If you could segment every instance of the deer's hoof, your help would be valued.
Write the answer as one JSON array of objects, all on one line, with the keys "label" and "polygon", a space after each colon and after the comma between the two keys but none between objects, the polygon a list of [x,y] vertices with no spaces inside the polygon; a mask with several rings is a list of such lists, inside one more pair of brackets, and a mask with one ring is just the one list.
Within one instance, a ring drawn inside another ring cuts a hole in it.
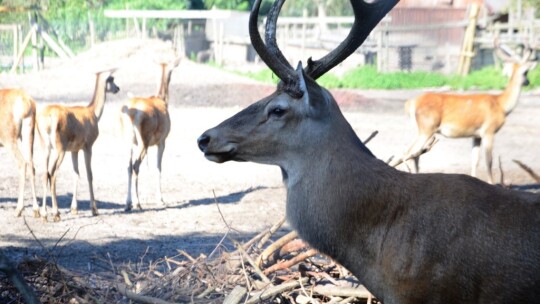
[{"label": "deer's hoof", "polygon": [[132,209],[132,205],[127,205],[124,210],[126,212],[130,212]]},{"label": "deer's hoof", "polygon": [[78,209],[72,208],[71,211],[72,216],[73,215],[77,215],[78,213]]},{"label": "deer's hoof", "polygon": [[16,217],[21,217],[22,215],[23,209],[16,209]]},{"label": "deer's hoof", "polygon": [[142,210],[142,206],[139,204],[137,204],[136,207],[137,209]]},{"label": "deer's hoof", "polygon": [[48,216],[45,215],[41,216],[42,220],[42,222],[47,223],[48,221],[47,217]]},{"label": "deer's hoof", "polygon": [[56,214],[53,219],[54,222],[59,222],[60,220],[61,219],[59,214]]},{"label": "deer's hoof", "polygon": [[96,209],[92,209],[92,215],[94,216],[98,216],[99,214],[98,210]]},{"label": "deer's hoof", "polygon": [[33,210],[33,217],[35,218],[39,218],[40,216],[40,211],[38,210]]}]

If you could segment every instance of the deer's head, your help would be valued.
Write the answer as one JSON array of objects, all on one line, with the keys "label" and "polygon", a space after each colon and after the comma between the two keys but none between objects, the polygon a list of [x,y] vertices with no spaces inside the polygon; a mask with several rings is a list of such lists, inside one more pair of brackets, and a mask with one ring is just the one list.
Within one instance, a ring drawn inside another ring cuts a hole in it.
[{"label": "deer's head", "polygon": [[518,79],[519,83],[524,86],[530,85],[527,76],[528,72],[536,66],[537,60],[534,55],[534,47],[531,47],[528,43],[524,43],[522,53],[521,55],[512,50],[506,45],[501,45],[497,36],[494,41],[494,50],[498,58],[502,60],[504,64],[503,73],[509,77]]},{"label": "deer's head", "polygon": [[120,89],[116,84],[114,81],[114,77],[111,75],[109,75],[106,80],[106,92],[109,93],[109,92],[115,94],[119,92],[120,90]]},{"label": "deer's head", "polygon": [[275,92],[250,106],[201,135],[198,140],[199,147],[207,159],[220,163],[231,160],[240,161],[250,161],[286,167],[286,163],[309,151],[321,151],[321,145],[330,141],[338,148],[344,138],[353,138],[365,151],[370,153],[359,141],[350,126],[341,113],[337,104],[328,91],[317,84],[315,80],[345,59],[359,47],[377,24],[397,2],[397,0],[381,0],[371,4],[360,0],[351,0],[355,18],[351,31],[343,42],[334,50],[319,60],[315,61],[308,59],[305,69],[300,63],[296,69],[290,65],[278,47],[276,40],[276,26],[279,12],[285,0],[275,1],[267,17],[265,32],[266,45],[258,32],[257,21],[261,0],[256,0],[249,21],[249,31],[252,44],[261,58],[281,80]]}]

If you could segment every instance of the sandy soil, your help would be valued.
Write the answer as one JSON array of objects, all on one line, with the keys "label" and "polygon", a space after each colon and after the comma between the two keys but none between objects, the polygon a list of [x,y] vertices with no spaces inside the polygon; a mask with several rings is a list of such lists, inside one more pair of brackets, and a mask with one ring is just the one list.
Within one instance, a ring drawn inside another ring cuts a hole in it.
[{"label": "sandy soil", "polygon": [[[18,259],[35,254],[52,256],[62,265],[83,271],[100,271],[109,269],[106,261],[117,263],[149,261],[177,254],[177,249],[183,249],[195,256],[212,251],[228,231],[222,216],[235,230],[231,232],[237,239],[246,239],[274,223],[284,215],[284,193],[278,168],[247,163],[216,164],[206,160],[196,146],[196,138],[203,132],[236,112],[246,105],[272,92],[274,88],[211,67],[183,61],[172,76],[170,110],[173,126],[167,142],[162,177],[162,188],[167,207],[154,201],[156,187],[155,148],[151,150],[141,169],[140,180],[143,211],[123,212],[127,188],[128,147],[120,135],[117,115],[121,104],[129,95],[146,96],[155,92],[157,67],[149,59],[164,48],[162,44],[144,44],[134,41],[124,41],[122,45],[107,45],[43,72],[16,76],[0,75],[0,87],[22,87],[41,105],[52,102],[71,104],[87,103],[92,95],[94,77],[91,72],[112,64],[120,66],[115,75],[122,92],[109,97],[100,124],[100,136],[94,146],[93,162],[94,184],[100,216],[91,216],[86,175],[81,155],[81,177],[79,189],[79,215],[74,216],[69,213],[74,181],[70,157],[66,156],[58,174],[58,193],[62,220],[56,223],[44,222],[31,216],[30,191],[26,190],[26,207],[23,218],[14,218],[18,183],[16,166],[12,156],[4,148],[0,151],[0,210],[0,247],[6,250],[12,258]],[[334,95],[341,104],[347,118],[362,139],[377,129],[380,133],[368,146],[381,160],[402,152],[413,141],[415,129],[403,111],[403,100],[420,92],[414,91],[371,91],[335,90]],[[494,150],[496,161],[500,156],[506,184],[530,185],[533,180],[513,163],[511,159],[518,159],[540,171],[538,118],[540,114],[540,97],[538,93],[527,92],[496,138]],[[471,139],[449,140],[443,138],[421,162],[423,171],[469,173]],[[38,198],[42,198],[42,152],[36,143],[35,159],[36,163]],[[501,176],[496,162],[496,181]],[[483,162],[479,177],[485,178]]]}]

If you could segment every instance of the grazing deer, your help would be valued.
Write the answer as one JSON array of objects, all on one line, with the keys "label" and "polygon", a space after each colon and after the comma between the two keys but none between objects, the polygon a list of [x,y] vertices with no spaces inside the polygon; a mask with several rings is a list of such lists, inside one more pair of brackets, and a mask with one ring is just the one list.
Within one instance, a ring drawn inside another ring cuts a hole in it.
[{"label": "grazing deer", "polygon": [[336,49],[317,61],[309,60],[305,69],[300,65],[294,71],[276,45],[276,19],[284,0],[279,0],[273,4],[266,23],[266,46],[257,30],[257,18],[261,0],[256,0],[250,17],[249,30],[252,43],[261,58],[281,80],[275,92],[205,132],[198,139],[198,145],[208,160],[220,163],[228,161],[249,161],[280,166],[287,191],[286,213],[291,225],[303,239],[347,268],[380,300],[386,304],[409,303],[540,303],[540,195],[515,191],[493,186],[466,175],[448,174],[413,174],[397,170],[378,159],[364,146],[342,114],[336,102],[329,92],[314,81],[354,52],[384,15],[396,4],[397,0],[382,0],[372,3],[350,0],[356,17],[350,34]]},{"label": "grazing deer", "polygon": [[16,216],[21,216],[24,206],[24,192],[27,168],[30,172],[30,181],[32,193],[34,217],[39,217],[39,207],[36,196],[35,187],[35,169],[33,163],[33,149],[36,108],[34,100],[22,90],[18,89],[2,89],[0,92],[0,120],[2,123],[0,130],[0,146],[5,146],[11,150],[17,161],[19,174],[19,189],[18,200],[16,210]]},{"label": "grazing deer", "polygon": [[162,159],[165,147],[165,142],[170,130],[171,123],[168,111],[169,91],[169,86],[173,69],[178,66],[181,58],[177,58],[173,63],[160,63],[161,71],[161,79],[157,94],[150,97],[136,97],[132,98],[124,104],[121,110],[121,121],[123,128],[128,134],[129,144],[131,145],[129,165],[128,166],[128,187],[125,211],[130,211],[133,205],[132,200],[132,177],[134,174],[135,194],[135,205],[137,209],[142,209],[139,198],[138,183],[139,168],[147,152],[148,147],[157,145],[157,167],[158,171],[157,200],[164,204],[161,189],[161,169]]},{"label": "grazing deer", "polygon": [[[493,183],[492,168],[492,154],[494,137],[503,125],[507,116],[517,105],[522,85],[528,85],[527,72],[537,63],[529,61],[533,53],[532,49],[527,48],[522,58],[518,58],[505,53],[496,40],[495,47],[498,56],[507,62],[511,63],[511,75],[505,90],[499,94],[464,94],[426,93],[407,101],[405,105],[405,110],[416,123],[418,134],[416,139],[401,159],[397,159],[390,164],[394,165],[423,149],[430,138],[438,133],[450,138],[473,137],[471,176],[475,177],[480,157],[480,145],[484,151],[489,183]],[[413,157],[415,172],[419,171],[419,156]]]},{"label": "grazing deer", "polygon": [[41,215],[46,222],[47,218],[46,202],[47,196],[47,187],[50,186],[54,221],[60,221],[56,192],[56,182],[57,172],[63,160],[65,152],[71,152],[73,169],[76,176],[71,207],[72,214],[78,214],[77,194],[79,179],[78,154],[81,149],[84,153],[85,165],[89,187],[92,215],[98,215],[93,189],[93,178],[91,165],[92,147],[99,134],[98,122],[102,114],[107,93],[116,94],[120,89],[114,82],[112,71],[97,72],[94,94],[91,102],[86,106],[75,106],[49,105],[43,108],[37,115],[37,127],[44,150],[44,162],[45,166],[43,202]]}]

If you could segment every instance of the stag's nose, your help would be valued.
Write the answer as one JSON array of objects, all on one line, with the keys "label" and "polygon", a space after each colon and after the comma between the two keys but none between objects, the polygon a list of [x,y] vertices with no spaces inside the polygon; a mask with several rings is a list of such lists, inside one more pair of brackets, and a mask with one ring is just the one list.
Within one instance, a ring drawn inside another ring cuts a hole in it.
[{"label": "stag's nose", "polygon": [[205,152],[210,141],[210,136],[206,135],[208,134],[202,134],[197,140],[198,145],[199,149],[203,152]]}]

